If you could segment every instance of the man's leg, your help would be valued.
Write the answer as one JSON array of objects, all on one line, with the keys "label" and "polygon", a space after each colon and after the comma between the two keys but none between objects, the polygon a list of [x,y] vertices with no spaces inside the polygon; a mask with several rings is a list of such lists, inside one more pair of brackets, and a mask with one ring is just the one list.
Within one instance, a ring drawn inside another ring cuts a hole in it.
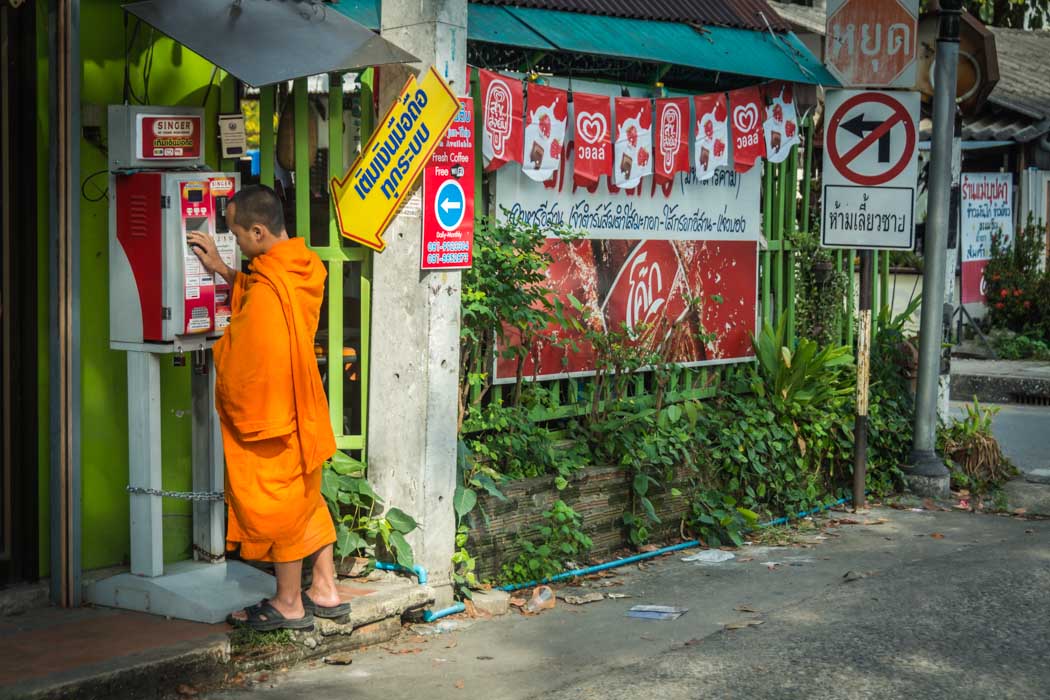
[{"label": "man's leg", "polygon": [[[301,597],[301,583],[302,559],[291,562],[279,562],[274,564],[277,587],[276,594],[269,599],[270,604],[287,619],[298,619],[304,617],[305,613]],[[234,618],[242,621],[248,618],[244,609],[233,613]]]},{"label": "man's leg", "polygon": [[329,544],[317,552],[314,557],[311,586],[307,594],[316,605],[327,607],[338,605],[341,601],[336,586],[336,575],[334,563],[334,544]]}]

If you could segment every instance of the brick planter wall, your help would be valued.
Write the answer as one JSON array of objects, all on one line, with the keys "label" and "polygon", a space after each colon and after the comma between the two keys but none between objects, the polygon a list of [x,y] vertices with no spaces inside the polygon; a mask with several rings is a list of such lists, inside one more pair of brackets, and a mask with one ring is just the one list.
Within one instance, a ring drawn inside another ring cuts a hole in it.
[{"label": "brick planter wall", "polygon": [[[546,520],[542,515],[559,498],[579,513],[583,521],[583,530],[594,541],[589,557],[595,561],[607,560],[615,551],[627,545],[626,533],[621,519],[629,501],[630,487],[627,470],[619,467],[586,467],[575,473],[564,491],[556,491],[553,477],[541,477],[506,483],[500,487],[508,501],[503,501],[484,493],[479,493],[478,506],[470,515],[471,532],[467,548],[478,560],[478,576],[484,580],[496,578],[502,564],[515,560],[521,550],[517,542],[519,533],[528,538],[538,537],[534,530]],[[688,493],[688,479],[692,472],[684,467],[677,470],[674,483],[653,487],[649,495],[663,523],[651,526],[651,541],[658,542],[678,536],[682,519],[688,508],[686,495],[675,498],[670,495],[671,487],[677,487],[684,493]]]}]

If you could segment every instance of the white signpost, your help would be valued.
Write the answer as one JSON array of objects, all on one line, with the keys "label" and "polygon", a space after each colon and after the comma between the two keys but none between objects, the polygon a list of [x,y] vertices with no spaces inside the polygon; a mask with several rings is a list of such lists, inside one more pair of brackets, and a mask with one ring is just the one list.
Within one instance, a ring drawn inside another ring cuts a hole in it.
[{"label": "white signpost", "polygon": [[827,92],[825,115],[823,187],[822,246],[836,248],[896,249],[911,250],[914,246],[914,214],[918,167],[918,120],[920,99],[918,93],[846,90]]}]

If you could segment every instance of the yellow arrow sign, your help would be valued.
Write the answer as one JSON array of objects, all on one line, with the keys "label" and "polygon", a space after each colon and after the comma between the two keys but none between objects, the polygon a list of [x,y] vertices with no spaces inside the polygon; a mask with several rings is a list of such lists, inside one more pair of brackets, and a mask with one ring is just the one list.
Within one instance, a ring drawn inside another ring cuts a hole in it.
[{"label": "yellow arrow sign", "polygon": [[420,84],[413,75],[409,78],[400,94],[343,179],[333,178],[330,185],[340,231],[346,237],[381,252],[386,248],[382,236],[398,209],[408,197],[418,176],[460,109],[460,101],[432,66]]}]

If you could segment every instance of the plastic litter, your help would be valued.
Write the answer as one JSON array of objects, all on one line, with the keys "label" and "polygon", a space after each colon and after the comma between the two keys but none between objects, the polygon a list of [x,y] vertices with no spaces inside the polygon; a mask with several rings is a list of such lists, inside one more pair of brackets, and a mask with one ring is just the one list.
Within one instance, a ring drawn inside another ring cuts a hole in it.
[{"label": "plastic litter", "polygon": [[731,560],[735,558],[734,554],[727,551],[716,549],[707,549],[681,559],[684,562],[693,562],[715,564]]},{"label": "plastic litter", "polygon": [[689,608],[682,608],[670,606],[648,605],[635,605],[627,611],[626,616],[635,618],[659,620],[676,620],[687,612]]},{"label": "plastic litter", "polygon": [[523,608],[526,612],[535,614],[547,609],[555,608],[556,602],[554,591],[548,586],[544,585],[535,588],[532,595]]}]

